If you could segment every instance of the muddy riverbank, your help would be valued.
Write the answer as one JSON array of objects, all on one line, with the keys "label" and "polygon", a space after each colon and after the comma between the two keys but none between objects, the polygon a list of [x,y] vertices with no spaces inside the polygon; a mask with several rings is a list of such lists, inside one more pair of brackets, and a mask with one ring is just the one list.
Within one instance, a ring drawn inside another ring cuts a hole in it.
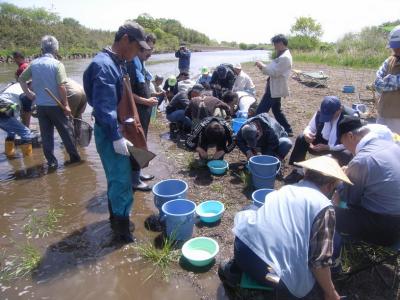
[{"label": "muddy riverbank", "polygon": [[[181,178],[189,184],[188,198],[198,203],[205,200],[214,199],[225,202],[226,211],[220,223],[210,228],[199,224],[194,228],[194,236],[206,236],[214,238],[220,244],[220,252],[213,267],[203,270],[188,269],[178,263],[172,264],[168,282],[159,271],[149,278],[154,271],[154,266],[141,257],[134,246],[118,247],[111,244],[112,235],[108,220],[105,177],[93,143],[86,149],[80,149],[86,163],[69,167],[63,167],[52,173],[46,175],[46,169],[42,167],[43,157],[41,149],[35,149],[33,158],[7,161],[4,154],[0,154],[0,230],[1,266],[8,265],[15,255],[21,257],[27,244],[33,246],[39,254],[40,263],[33,273],[19,279],[0,282],[0,299],[228,299],[228,295],[233,299],[272,299],[269,294],[255,293],[226,292],[218,279],[217,272],[218,263],[231,257],[233,250],[233,237],[231,230],[235,213],[250,203],[251,190],[246,187],[245,179],[242,175],[240,162],[246,158],[236,149],[225,158],[231,163],[231,170],[224,176],[211,176],[207,169],[196,167],[194,154],[182,149],[182,142],[177,143],[167,139],[168,126],[163,116],[159,115],[157,121],[150,126],[150,149],[158,155],[146,171],[157,176],[152,183],[169,178]],[[289,80],[291,97],[282,101],[283,108],[296,134],[301,132],[325,95],[337,95],[347,104],[358,101],[358,94],[341,94],[342,85],[353,83],[359,89],[374,79],[374,70],[346,70],[317,65],[295,64],[296,69],[323,71],[329,76],[328,87],[312,88],[293,79]],[[376,275],[364,272],[345,283],[338,284],[338,290],[344,295],[355,295],[357,299],[395,299],[392,292],[387,289]],[[135,225],[135,233],[139,244],[153,243],[160,233],[147,230],[144,225],[146,218],[156,211],[151,193],[136,193],[131,220]],[[41,223],[32,221],[32,215],[38,220],[42,216],[48,216],[51,210],[60,211],[58,219],[45,235],[37,230]],[[243,69],[254,79],[259,99],[263,94],[266,78],[253,66],[247,65]],[[63,149],[58,137],[56,143],[56,156],[63,162]],[[36,230],[27,231],[27,224],[36,225]],[[369,97],[368,93],[363,91],[362,97]],[[391,273],[390,266],[385,271]],[[277,181],[276,188],[282,184]]]}]

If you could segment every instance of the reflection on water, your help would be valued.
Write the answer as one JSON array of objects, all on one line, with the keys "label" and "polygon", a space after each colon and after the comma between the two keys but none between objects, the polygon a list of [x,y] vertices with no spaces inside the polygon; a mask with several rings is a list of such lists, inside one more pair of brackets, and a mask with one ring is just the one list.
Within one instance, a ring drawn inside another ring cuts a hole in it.
[{"label": "reflection on water", "polygon": [[[41,148],[33,149],[33,157],[23,158],[17,146],[17,158],[9,161],[3,153],[5,134],[0,132],[0,248],[5,250],[6,255],[15,254],[20,245],[26,244],[27,240],[23,227],[32,212],[43,215],[50,209],[61,209],[64,213],[59,223],[60,229],[44,238],[33,238],[28,242],[38,249],[42,255],[41,263],[32,277],[9,283],[0,283],[0,299],[15,299],[19,295],[31,299],[195,299],[199,298],[189,279],[173,278],[169,283],[161,282],[156,278],[144,281],[152,271],[152,267],[138,258],[134,250],[112,244],[112,234],[108,220],[107,197],[107,186],[104,173],[93,140],[89,147],[80,150],[84,163],[64,167],[63,163],[68,159],[58,134],[55,140],[55,154],[61,167],[51,171],[47,168]],[[135,235],[140,241],[153,240],[160,234],[145,229],[145,220],[156,211],[152,199],[151,193],[135,193],[132,219],[135,224]],[[212,66],[224,62],[251,61],[256,55],[267,56],[265,51],[230,51],[218,53],[194,53],[192,59],[193,71],[205,64]],[[149,172],[156,175],[156,180],[169,178],[171,166],[160,149],[160,136],[150,133],[150,149],[159,155],[150,165]],[[79,81],[89,60],[65,62],[68,75]],[[162,64],[150,66],[150,70],[157,74],[166,75],[175,71],[176,64]],[[15,65],[0,65],[0,80],[3,84],[13,77]],[[214,276],[204,272],[204,285],[216,295],[219,283]],[[84,120],[91,120],[88,111],[84,116]],[[37,126],[37,120],[33,118],[33,127]],[[169,55],[160,55],[159,59],[164,59]]]}]

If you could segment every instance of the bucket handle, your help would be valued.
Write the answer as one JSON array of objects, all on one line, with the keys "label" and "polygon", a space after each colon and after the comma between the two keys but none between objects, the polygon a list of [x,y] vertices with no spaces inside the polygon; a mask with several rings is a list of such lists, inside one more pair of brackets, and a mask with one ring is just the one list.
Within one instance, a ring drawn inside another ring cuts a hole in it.
[{"label": "bucket handle", "polygon": [[[275,175],[268,177],[264,177],[267,178],[271,178],[277,175],[278,175],[279,172],[281,167],[281,162],[282,161],[278,160],[279,166],[277,169],[276,173],[275,174]],[[247,163],[247,168],[251,171],[249,172],[253,173],[251,167],[249,163],[249,160]],[[259,176],[256,174],[258,177],[262,177],[263,176]]]}]

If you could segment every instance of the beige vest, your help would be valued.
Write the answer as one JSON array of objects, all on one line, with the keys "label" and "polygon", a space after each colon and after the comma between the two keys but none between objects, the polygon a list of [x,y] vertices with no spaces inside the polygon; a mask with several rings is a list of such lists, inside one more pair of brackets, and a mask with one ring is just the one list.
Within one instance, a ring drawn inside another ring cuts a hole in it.
[{"label": "beige vest", "polygon": [[[387,118],[400,118],[400,89],[395,91],[387,92],[383,92],[378,102],[378,112],[380,117]],[[387,74],[395,75],[400,74],[400,63],[395,56],[392,56],[389,61],[388,66],[388,70]]]}]

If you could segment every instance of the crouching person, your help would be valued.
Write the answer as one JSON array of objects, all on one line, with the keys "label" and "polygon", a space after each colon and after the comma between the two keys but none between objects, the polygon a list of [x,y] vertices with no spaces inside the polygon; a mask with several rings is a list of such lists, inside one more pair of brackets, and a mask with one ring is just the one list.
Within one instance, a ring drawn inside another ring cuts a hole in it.
[{"label": "crouching person", "polygon": [[5,142],[5,153],[8,158],[13,158],[15,155],[15,137],[16,135],[20,136],[21,140],[21,148],[24,156],[30,156],[32,153],[32,146],[31,142],[32,136],[31,132],[28,127],[24,126],[17,118],[19,111],[19,97],[9,98],[9,94],[0,94],[0,128],[6,132],[7,136]]},{"label": "crouching person", "polygon": [[283,160],[292,147],[292,143],[283,127],[272,117],[267,114],[269,113],[262,113],[250,119],[242,126],[237,135],[237,144],[240,149],[247,157],[248,160],[253,156],[257,155],[259,152],[264,155],[268,155],[275,156],[281,160]]},{"label": "crouching person", "polygon": [[233,232],[235,236],[233,259],[221,265],[218,271],[220,279],[227,286],[234,287],[238,285],[243,271],[260,284],[274,288],[289,291],[294,297],[301,298],[311,293],[316,281],[321,288],[324,295],[323,299],[340,299],[331,278],[330,267],[332,263],[333,239],[335,224],[335,212],[331,202],[327,197],[333,192],[339,180],[350,181],[333,158],[322,156],[298,164],[306,169],[304,180],[294,185],[288,185],[267,195],[265,200],[265,204],[257,210],[247,210],[239,212],[235,217]]},{"label": "crouching person", "polygon": [[194,129],[186,141],[186,146],[190,149],[195,150],[198,152],[200,159],[207,160],[208,158],[208,154],[207,152],[209,147],[216,146],[216,151],[214,154],[212,159],[223,159],[224,155],[230,152],[234,149],[235,145],[233,141],[232,136],[233,132],[228,124],[224,119],[216,117],[207,117],[200,122]]}]

